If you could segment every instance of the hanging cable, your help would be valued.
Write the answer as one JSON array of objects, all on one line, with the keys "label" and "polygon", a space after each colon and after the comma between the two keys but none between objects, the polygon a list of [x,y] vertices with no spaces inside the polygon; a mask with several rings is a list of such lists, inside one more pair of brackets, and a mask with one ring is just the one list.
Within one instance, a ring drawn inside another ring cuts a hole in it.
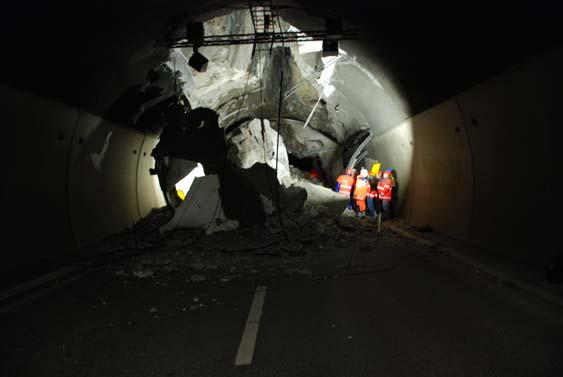
[{"label": "hanging cable", "polygon": [[[259,61],[258,70],[260,77],[260,112],[262,139],[263,155],[264,161],[268,167],[269,166],[268,161],[269,157],[266,152],[266,143],[265,145],[266,138],[265,136],[266,132],[264,124],[264,106],[263,85],[264,65],[262,62],[262,58],[261,51],[259,48]],[[276,185],[278,185],[277,178],[277,171],[275,176],[273,178],[266,181],[269,183],[269,190],[272,200],[272,204],[274,204],[276,199]],[[269,222],[271,218],[271,214],[268,218],[267,222]],[[268,232],[267,227],[265,232]]]},{"label": "hanging cable", "polygon": [[[285,43],[279,13],[279,8],[278,6],[276,14],[278,26],[280,32],[282,44],[282,58],[280,66],[280,75],[279,90],[278,109],[277,132],[276,151],[275,174],[276,182],[278,178],[279,149],[280,134],[281,120],[281,115],[283,100],[283,65],[285,62]],[[284,225],[283,218],[281,211],[279,197],[279,188],[280,184],[279,183],[275,185],[276,189],[276,205],[281,229],[284,236],[285,240],[288,240],[288,236]]]},{"label": "hanging cable", "polygon": [[[242,107],[243,102],[246,96],[248,84],[250,80],[250,76],[253,60],[254,62],[254,51],[255,47],[254,45],[250,61],[247,67],[247,75],[242,95],[238,104],[238,108],[236,114],[235,121],[231,124],[236,124],[239,118],[240,111]],[[210,220],[205,229],[206,234],[215,219],[215,215],[216,216],[222,203],[220,196],[215,207],[213,215]],[[225,155],[222,165],[222,170],[224,170],[227,164],[228,159]],[[227,153],[228,155],[228,150]]]}]

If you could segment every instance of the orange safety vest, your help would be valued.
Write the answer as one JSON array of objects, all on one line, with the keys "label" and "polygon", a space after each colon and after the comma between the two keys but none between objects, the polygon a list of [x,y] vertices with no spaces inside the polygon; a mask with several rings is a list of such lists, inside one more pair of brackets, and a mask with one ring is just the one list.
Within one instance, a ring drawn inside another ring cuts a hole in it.
[{"label": "orange safety vest", "polygon": [[393,180],[389,178],[385,179],[386,178],[382,179],[378,182],[377,188],[379,199],[384,200],[392,200],[392,194]]},{"label": "orange safety vest", "polygon": [[370,190],[370,186],[369,182],[367,178],[358,178],[356,181],[356,185],[354,191],[354,199],[357,200],[365,200],[367,195]]},{"label": "orange safety vest", "polygon": [[342,175],[337,178],[337,182],[339,183],[339,193],[349,196],[351,192],[354,181],[353,177],[349,175]]},{"label": "orange safety vest", "polygon": [[377,189],[371,189],[371,188],[370,186],[370,190],[367,195],[370,198],[374,198],[374,199],[378,197]]}]

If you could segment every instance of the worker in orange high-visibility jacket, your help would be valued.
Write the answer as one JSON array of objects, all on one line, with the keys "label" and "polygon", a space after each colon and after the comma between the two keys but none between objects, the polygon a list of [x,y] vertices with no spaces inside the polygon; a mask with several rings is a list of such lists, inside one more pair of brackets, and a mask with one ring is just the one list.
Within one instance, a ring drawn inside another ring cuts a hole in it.
[{"label": "worker in orange high-visibility jacket", "polygon": [[378,197],[381,202],[383,211],[382,212],[382,218],[390,218],[390,207],[393,196],[393,191],[394,183],[390,175],[391,175],[389,171],[384,171],[382,179],[379,180],[377,187]]},{"label": "worker in orange high-visibility jacket", "polygon": [[347,207],[348,209],[352,209],[352,200],[351,196],[352,188],[354,184],[354,169],[348,167],[344,173],[337,178],[336,191],[342,195],[350,199],[350,202]]},{"label": "worker in orange high-visibility jacket", "polygon": [[365,218],[366,204],[366,199],[368,194],[371,190],[370,184],[368,178],[368,172],[366,168],[362,168],[359,175],[356,180],[354,192],[353,197],[356,204],[357,216],[361,218]]}]

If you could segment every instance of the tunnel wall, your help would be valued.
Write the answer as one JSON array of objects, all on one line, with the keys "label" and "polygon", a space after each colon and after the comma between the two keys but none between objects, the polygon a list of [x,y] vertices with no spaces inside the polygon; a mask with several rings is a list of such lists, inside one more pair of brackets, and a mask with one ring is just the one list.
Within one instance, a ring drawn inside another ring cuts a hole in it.
[{"label": "tunnel wall", "polygon": [[72,107],[6,86],[0,86],[0,100],[3,105],[3,135],[6,148],[2,157],[4,172],[3,194],[6,223],[3,240],[7,244],[18,245],[13,249],[4,249],[2,255],[2,267],[8,269],[17,265],[53,258],[84,255],[91,245],[109,235],[128,228],[156,207],[161,207],[164,202],[155,177],[149,174],[148,169],[154,165],[150,152],[157,141],[156,137],[142,134],[105,121],[99,117]]},{"label": "tunnel wall", "polygon": [[490,251],[526,262],[543,266],[558,236],[557,217],[563,208],[561,197],[563,186],[560,172],[562,159],[560,150],[563,140],[558,117],[563,96],[563,51],[555,51],[549,54],[527,61],[440,104],[403,122],[396,127],[377,136],[371,147],[371,152],[387,166],[394,167],[398,171],[400,215],[407,223],[418,226],[429,225],[441,233],[472,242]]}]

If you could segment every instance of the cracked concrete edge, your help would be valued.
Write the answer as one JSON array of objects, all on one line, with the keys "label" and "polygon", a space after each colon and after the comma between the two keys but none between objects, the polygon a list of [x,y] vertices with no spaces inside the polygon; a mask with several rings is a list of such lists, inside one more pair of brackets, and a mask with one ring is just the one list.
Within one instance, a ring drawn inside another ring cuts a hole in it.
[{"label": "cracked concrete edge", "polygon": [[451,247],[440,245],[417,234],[404,228],[403,226],[397,223],[390,222],[385,225],[392,231],[428,247],[434,247],[441,251],[445,252],[450,256],[459,261],[497,278],[497,280],[505,282],[511,285],[559,306],[563,307],[563,297],[536,286],[516,277],[498,270],[488,265],[482,263],[459,252]]}]

